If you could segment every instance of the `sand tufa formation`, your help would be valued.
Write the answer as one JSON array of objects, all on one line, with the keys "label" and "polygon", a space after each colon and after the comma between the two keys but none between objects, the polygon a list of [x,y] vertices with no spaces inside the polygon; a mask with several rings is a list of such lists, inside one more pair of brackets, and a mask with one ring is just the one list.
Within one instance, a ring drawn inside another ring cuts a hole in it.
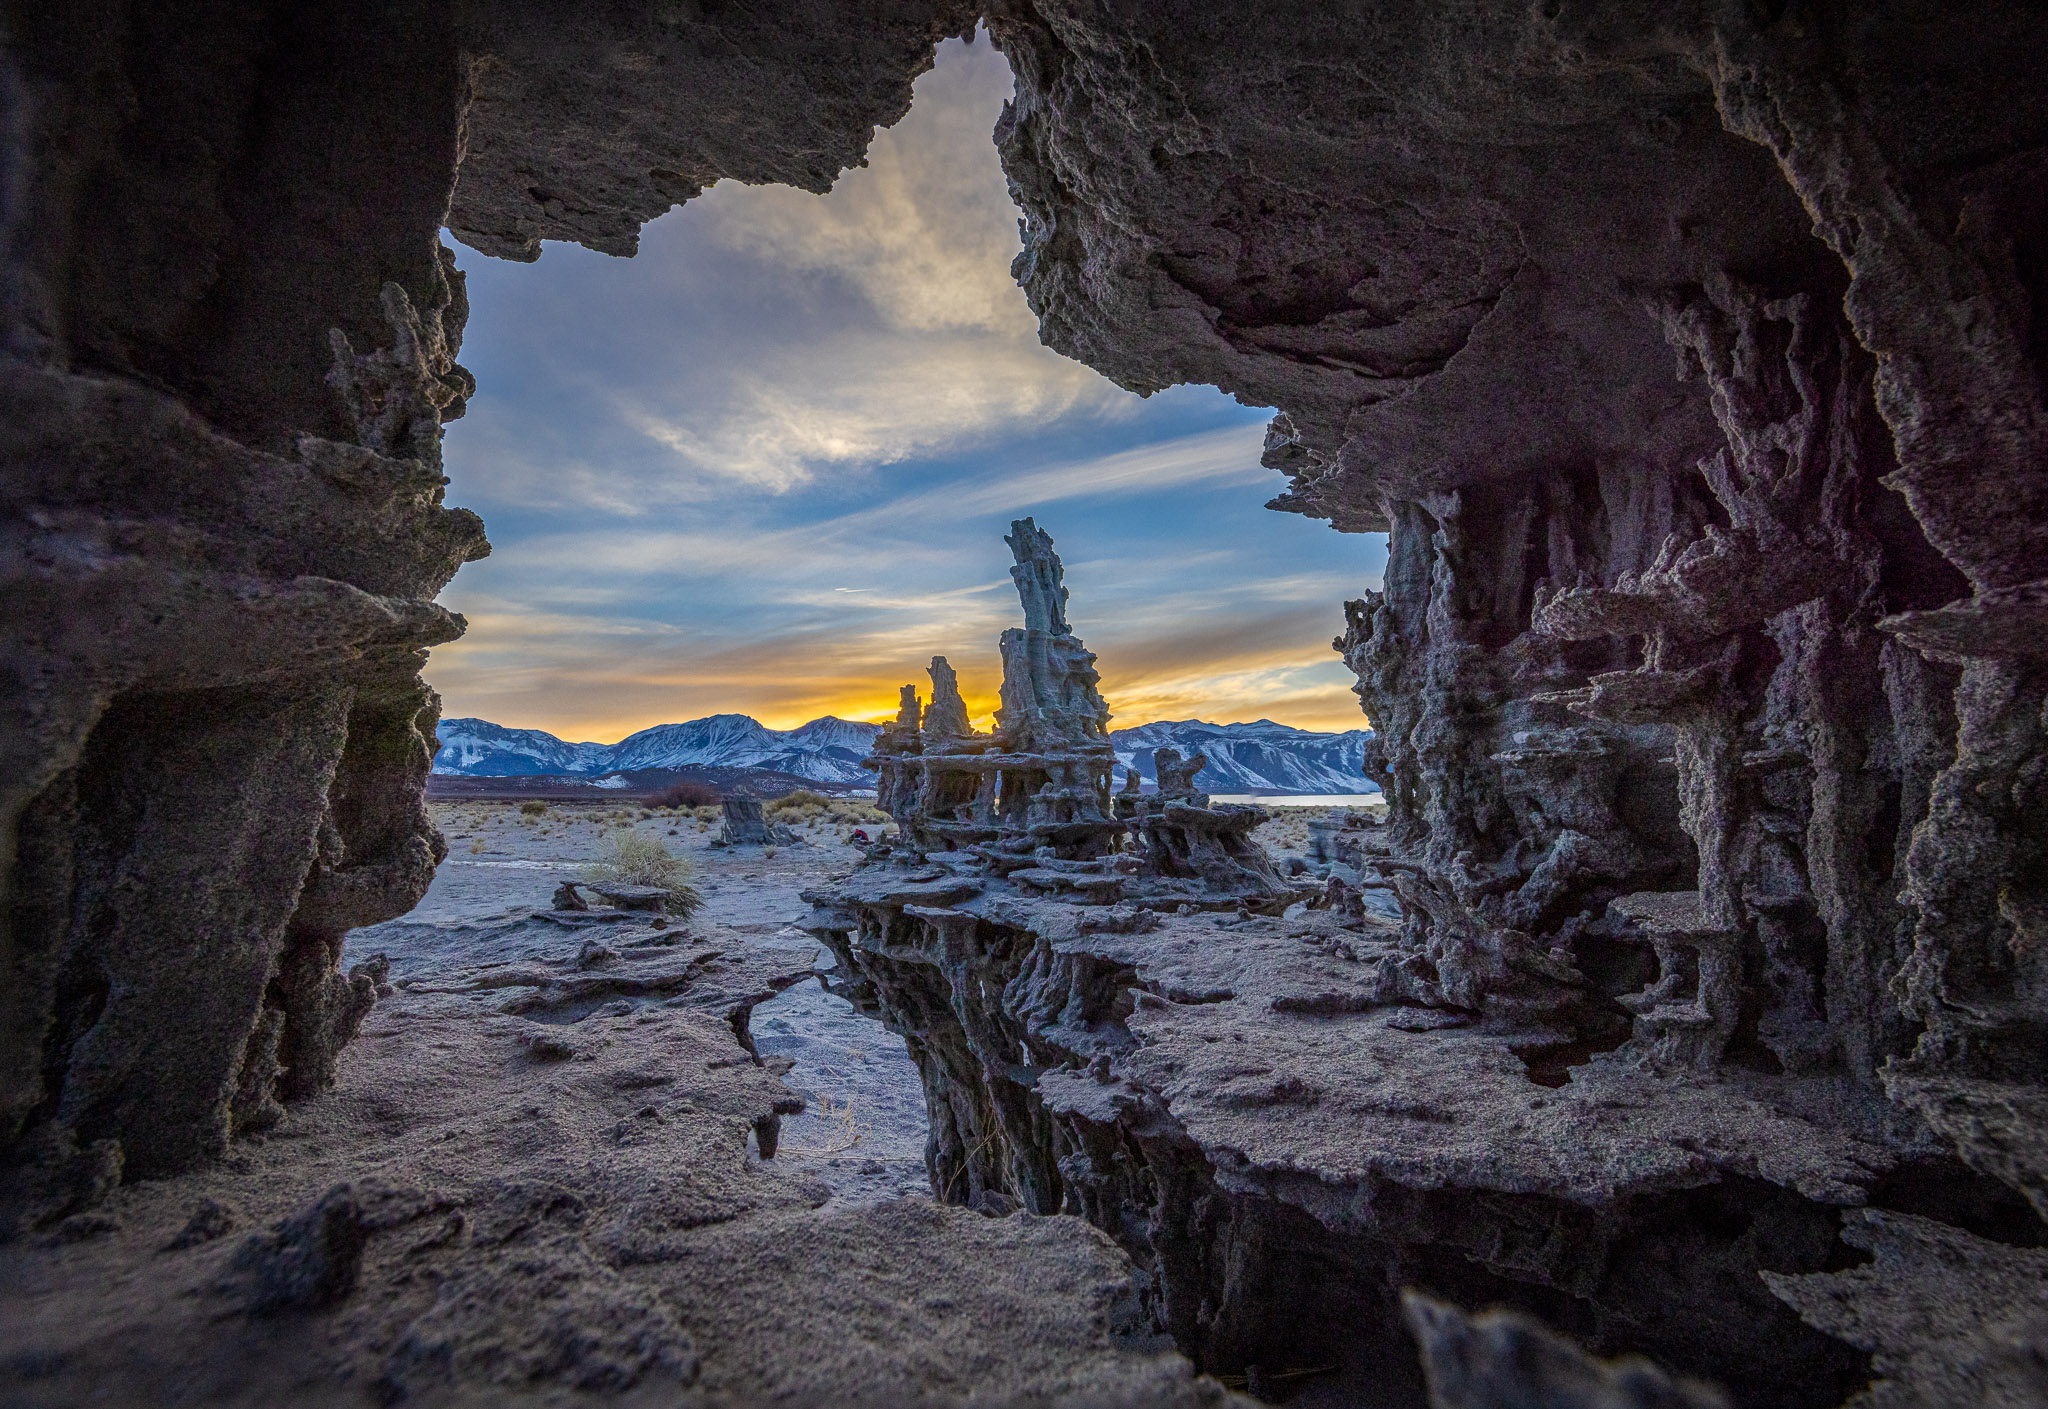
[{"label": "sand tufa formation", "polygon": [[[1104,7],[883,2],[852,22],[833,6],[156,8],[115,0],[7,15],[0,58],[0,476],[8,490],[0,725],[0,1116],[11,1222],[75,1218],[120,1183],[205,1167],[334,1079],[378,981],[339,970],[340,935],[415,904],[443,853],[421,803],[438,703],[418,677],[424,651],[463,629],[433,597],[486,544],[475,516],[444,504],[438,428],[463,409],[463,287],[437,232],[515,259],[554,237],[626,254],[641,222],[725,177],[823,189],[906,104],[936,40],[985,20],[1018,77],[995,140],[1025,220],[1016,271],[1049,344],[1140,392],[1197,380],[1276,409],[1265,460],[1288,481],[1273,506],[1392,538],[1384,585],[1349,605],[1340,647],[1373,722],[1388,818],[1346,842],[1402,900],[1397,923],[1310,942],[1253,913],[1165,961],[1158,932],[1049,939],[1031,981],[981,995],[983,1054],[932,1093],[985,1135],[1002,1082],[1025,1091],[975,1192],[1080,1202],[1138,1258],[1165,1323],[1204,1364],[1272,1366],[1271,1338],[1410,1365],[1395,1283],[1468,1307],[1495,1299],[1611,1353],[1640,1349],[1758,1403],[1836,1404],[1881,1372],[1888,1403],[2038,1397],[2042,1318],[2027,1276],[2048,1199],[2048,433],[2041,310],[2048,299],[2048,31],[2027,6],[1809,3]],[[979,754],[943,723],[918,845],[1005,846],[1005,827],[1049,827],[1050,874],[1106,875],[1130,822],[1095,788],[1088,670],[1052,578],[1031,576],[1001,748],[1046,762],[1028,797],[983,796]],[[1053,1032],[1109,1082],[1052,1075],[1009,1036]],[[1267,922],[1302,967],[1247,953]],[[1346,1291],[1284,1316],[1303,1278]],[[1445,1345],[1520,1344],[1497,1327]]]}]

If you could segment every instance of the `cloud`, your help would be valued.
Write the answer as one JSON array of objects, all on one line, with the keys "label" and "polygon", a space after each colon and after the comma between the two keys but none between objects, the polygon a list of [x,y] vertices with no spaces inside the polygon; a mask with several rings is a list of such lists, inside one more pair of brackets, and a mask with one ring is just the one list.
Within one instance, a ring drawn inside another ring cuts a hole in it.
[{"label": "cloud", "polygon": [[1039,345],[1031,311],[1008,275],[1017,220],[988,136],[1011,83],[1000,54],[947,41],[907,115],[828,196],[724,183],[648,227],[631,262],[551,244],[536,265],[508,265],[464,255],[473,312],[462,356],[481,386],[446,441],[452,500],[483,512],[497,552],[460,572],[442,600],[471,619],[467,637],[435,651],[427,673],[455,713],[608,741],[649,725],[732,709],[784,727],[824,714],[884,718],[933,654],[948,654],[979,717],[997,700],[996,635],[1018,617],[1001,534],[1009,517],[1031,513],[1061,540],[1078,630],[1102,656],[1106,693],[1124,725],[1158,717],[1261,718],[1343,729],[1358,722],[1349,679],[1327,650],[1345,598],[1376,579],[1373,544],[1258,508],[1278,481],[1260,466],[1264,418],[1207,389],[1179,388],[1142,400]]},{"label": "cloud", "polygon": [[898,125],[875,134],[866,166],[844,173],[828,197],[778,187],[747,191],[737,200],[716,188],[704,204],[709,233],[720,242],[793,273],[824,273],[856,288],[884,327],[905,333],[987,333],[1008,341],[1032,332],[1032,318],[1007,268],[1020,249],[1016,216],[1002,172],[991,156],[993,125],[1014,87],[1007,63],[987,42],[944,45],[937,65],[917,81],[911,113]]},{"label": "cloud", "polygon": [[[896,127],[876,134],[866,166],[846,171],[828,195],[724,182],[644,229],[640,256],[631,263],[551,244],[537,265],[513,269],[465,258],[477,310],[470,342],[509,331],[533,376],[514,389],[476,365],[482,385],[471,414],[505,427],[491,451],[524,466],[497,492],[520,491],[531,508],[583,502],[628,517],[740,495],[784,495],[828,476],[860,475],[1074,416],[1113,421],[1128,417],[1135,400],[1096,373],[1041,346],[1026,298],[1007,273],[1019,246],[1017,219],[989,135],[1012,85],[1005,60],[987,43],[946,42],[935,68],[918,79],[911,111]],[[489,305],[518,298],[524,319],[491,318]]]},{"label": "cloud", "polygon": [[1258,463],[1265,432],[1260,425],[1232,427],[1159,442],[1095,458],[1027,471],[965,487],[951,487],[897,500],[869,512],[873,520],[906,519],[943,508],[963,518],[993,512],[1011,513],[1066,500],[1122,496],[1170,487],[1186,488],[1205,483],[1248,484],[1271,482],[1272,474]]},{"label": "cloud", "polygon": [[698,400],[682,417],[653,408],[637,393],[619,393],[615,402],[620,419],[700,473],[779,495],[807,484],[828,467],[871,469],[983,440],[1007,427],[1042,422],[1080,411],[1109,414],[1120,410],[1121,395],[1095,374],[1040,347],[1027,317],[1024,327],[1001,334],[903,335],[870,327],[855,329],[759,359],[761,370],[729,376],[715,396]]},{"label": "cloud", "polygon": [[[1251,424],[1158,441],[1129,450],[896,495],[827,520],[735,533],[729,526],[694,530],[624,529],[605,524],[572,533],[537,537],[522,547],[527,566],[625,574],[701,576],[788,570],[794,564],[815,575],[858,575],[898,534],[929,534],[933,521],[963,525],[980,514],[1019,514],[1060,502],[1133,496],[1165,490],[1267,483],[1273,476],[1257,464],[1263,429]],[[963,559],[986,560],[986,546],[958,550]]]}]

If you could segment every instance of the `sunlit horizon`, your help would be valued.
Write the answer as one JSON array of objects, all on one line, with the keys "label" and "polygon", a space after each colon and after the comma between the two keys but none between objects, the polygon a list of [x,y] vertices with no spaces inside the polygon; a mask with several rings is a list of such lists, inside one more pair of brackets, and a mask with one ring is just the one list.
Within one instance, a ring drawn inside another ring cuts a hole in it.
[{"label": "sunlit horizon", "polygon": [[[901,685],[914,685],[922,702],[930,700],[929,655],[906,664],[899,678],[879,676],[857,682],[840,694],[809,696],[775,705],[673,711],[658,718],[640,711],[628,716],[567,712],[553,717],[505,719],[444,707],[444,717],[482,717],[504,727],[538,729],[567,741],[610,745],[649,728],[720,714],[748,715],[769,729],[788,731],[825,717],[877,725],[897,717]],[[1331,704],[1322,694],[1289,696],[1258,693],[1249,683],[1238,696],[1220,695],[1206,676],[1199,690],[1168,678],[1138,682],[1138,689],[1119,691],[1098,659],[1112,730],[1165,721],[1199,720],[1216,725],[1270,721],[1320,733],[1371,728],[1354,696]],[[973,727],[986,732],[994,727],[1000,687],[1000,662],[991,636],[984,661],[972,658],[964,651],[937,651],[954,667]],[[743,701],[764,690],[774,691],[781,682],[732,679],[724,685],[731,699]],[[612,683],[633,689],[662,683],[636,678]],[[692,687],[700,691],[718,684],[699,679]],[[602,684],[592,694],[606,693]]]},{"label": "sunlit horizon", "polygon": [[982,726],[997,702],[997,636],[1020,621],[1003,533],[1026,513],[1054,536],[1066,564],[1076,631],[1096,653],[1114,728],[1171,719],[1274,722],[1327,731],[1366,727],[1348,673],[1331,649],[1347,599],[1380,585],[1386,542],[1263,508],[1286,481],[1259,463],[1269,413],[1206,387],[1182,386],[1142,398],[1039,344],[1036,321],[1008,271],[1020,237],[990,133],[1012,84],[1005,60],[985,42],[947,41],[917,85],[911,110],[828,195],[726,182],[648,225],[631,261],[551,242],[534,265],[493,260],[457,247],[472,310],[461,353],[480,388],[446,435],[448,500],[483,514],[495,552],[462,570],[439,599],[470,621],[466,637],[432,652],[425,676],[444,696],[444,714],[607,744],[651,726],[732,712],[784,730],[827,715],[866,721],[893,717],[903,683],[927,693],[929,658],[947,655]]}]

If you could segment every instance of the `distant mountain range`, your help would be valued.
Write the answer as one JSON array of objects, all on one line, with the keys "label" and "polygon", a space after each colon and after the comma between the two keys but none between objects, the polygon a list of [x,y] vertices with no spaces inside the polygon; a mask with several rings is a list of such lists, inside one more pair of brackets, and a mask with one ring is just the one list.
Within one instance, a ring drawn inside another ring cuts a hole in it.
[{"label": "distant mountain range", "polygon": [[[687,722],[651,727],[612,745],[566,742],[540,730],[508,728],[472,717],[442,720],[433,772],[443,776],[508,777],[543,775],[594,776],[654,769],[725,768],[769,769],[842,786],[871,786],[875,775],[860,766],[881,727],[826,716],[789,731],[772,730],[746,715],[722,714]],[[1116,784],[1134,767],[1144,782],[1157,781],[1151,758],[1159,747],[1173,747],[1186,756],[1201,752],[1210,760],[1196,782],[1211,793],[1329,794],[1377,791],[1362,771],[1363,750],[1371,731],[1315,732],[1264,721],[1220,725],[1197,721],[1167,721],[1111,732],[1119,767]]]},{"label": "distant mountain range", "polygon": [[719,714],[691,721],[650,727],[612,745],[565,742],[544,731],[508,728],[476,718],[443,719],[438,730],[442,746],[434,761],[434,773],[471,776],[515,776],[541,774],[602,774],[630,770],[729,767],[773,769],[824,782],[872,786],[876,775],[860,767],[880,727],[826,716],[789,731],[771,730],[745,714]]},{"label": "distant mountain range", "polygon": [[1266,720],[1220,725],[1194,720],[1159,722],[1110,732],[1118,761],[1126,771],[1135,767],[1143,781],[1157,782],[1152,755],[1160,747],[1173,747],[1185,758],[1201,752],[1208,761],[1195,783],[1210,793],[1353,794],[1379,791],[1378,786],[1363,774],[1363,755],[1371,730],[1353,730],[1336,733],[1308,731]]}]

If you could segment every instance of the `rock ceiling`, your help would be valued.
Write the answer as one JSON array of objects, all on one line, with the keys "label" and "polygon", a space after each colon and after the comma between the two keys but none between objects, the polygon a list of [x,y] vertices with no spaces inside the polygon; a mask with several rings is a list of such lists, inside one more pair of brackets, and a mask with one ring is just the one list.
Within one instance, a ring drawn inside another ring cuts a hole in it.
[{"label": "rock ceiling", "polygon": [[[325,1084],[373,995],[336,968],[342,932],[408,909],[445,851],[421,804],[437,704],[417,670],[463,623],[431,602],[460,563],[489,551],[476,516],[442,504],[438,426],[462,412],[462,282],[436,232],[518,259],[551,237],[630,254],[639,224],[719,178],[825,188],[906,105],[936,41],[986,20],[1019,84],[994,137],[1025,222],[1016,270],[1049,344],[1136,390],[1207,381],[1276,412],[1266,462],[1288,478],[1273,506],[1392,536],[1385,587],[1350,604],[1342,651],[1377,730],[1389,818],[1365,850],[1401,896],[1399,984],[1358,1007],[1365,1025],[1420,1011],[1463,1023],[1359,1041],[1408,1044],[1421,1081],[1476,1058],[1477,1032],[1543,1032],[1574,1101],[1631,1072],[1699,1105],[1699,1165],[1642,1187],[1556,1167],[1542,1211],[1511,1213],[1472,1164],[1385,1166],[1400,1112],[1254,1119],[1203,1089],[1174,1118],[1219,1134],[1201,1158],[1239,1221],[1334,1267],[1377,1256],[1450,1301],[1512,1300],[1607,1350],[1649,1350],[1686,1373],[1720,1371],[1677,1324],[1690,1314],[1817,1340],[1763,1402],[1831,1404],[1876,1360],[1902,1404],[1940,1400],[1954,1360],[1897,1339],[1908,1315],[1833,1252],[1766,1266],[1759,1233],[1715,1244],[1730,1290],[1638,1304],[1592,1267],[1513,1251],[1514,1236],[1566,1237],[1569,1208],[1651,1242],[1731,1219],[1805,1229],[1845,1202],[1874,1206],[1843,1234],[1910,1287],[2021,1257],[1999,1201],[2048,1204],[2048,428],[2048,99],[2039,11],[2010,5],[1678,3],[1142,6],[1122,3],[426,4],[164,7],[84,1],[7,11],[0,62],[0,461],[8,491],[0,789],[0,1117],[17,1172],[12,1208],[202,1165]],[[1287,1133],[1352,1149],[1356,1198],[1406,1215],[1364,1222],[1283,1183]],[[1715,1140],[1733,1102],[1807,1131],[1780,1165]],[[1982,1321],[2040,1326],[2021,1276],[1984,1271]],[[1512,1341],[1502,1326],[1454,1333],[1412,1310],[1429,1345]],[[1212,1018],[1198,1012],[1157,1030],[1153,1061]],[[1129,1189],[1083,1211],[1106,1223],[1139,1207]],[[1397,1335],[1393,1292],[1354,1314]]]}]

